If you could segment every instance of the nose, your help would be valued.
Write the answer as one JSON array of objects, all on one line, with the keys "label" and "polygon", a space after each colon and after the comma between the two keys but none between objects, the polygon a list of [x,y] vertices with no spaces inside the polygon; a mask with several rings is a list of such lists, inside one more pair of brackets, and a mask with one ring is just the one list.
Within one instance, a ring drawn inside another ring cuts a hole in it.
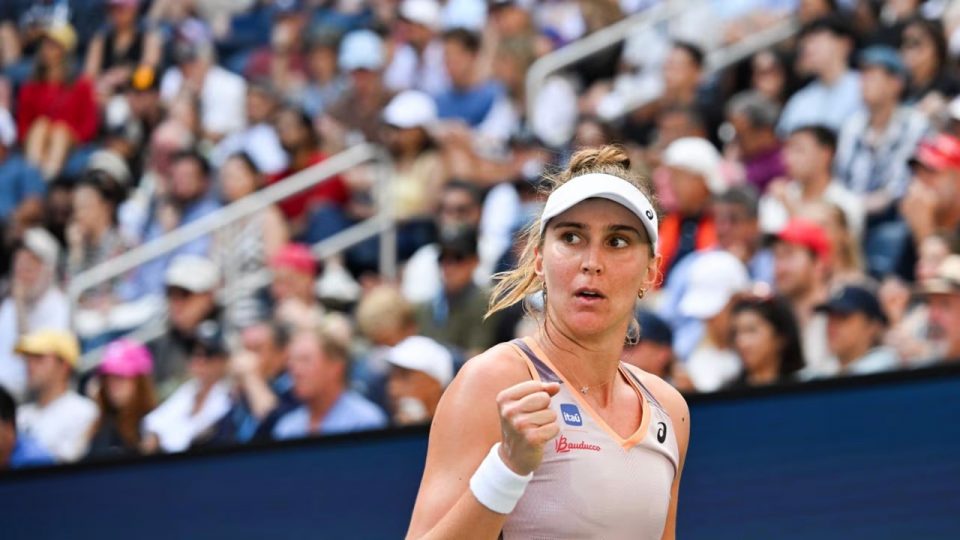
[{"label": "nose", "polygon": [[591,247],[585,251],[581,265],[581,272],[590,275],[595,275],[599,276],[603,270],[603,266],[600,257],[599,249],[595,247]]}]

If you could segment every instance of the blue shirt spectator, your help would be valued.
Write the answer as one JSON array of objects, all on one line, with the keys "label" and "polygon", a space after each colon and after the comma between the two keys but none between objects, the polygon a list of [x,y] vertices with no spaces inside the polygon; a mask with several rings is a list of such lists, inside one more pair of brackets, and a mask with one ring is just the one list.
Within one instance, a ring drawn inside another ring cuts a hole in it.
[{"label": "blue shirt spectator", "polygon": [[471,127],[477,127],[484,121],[496,102],[504,92],[502,86],[494,82],[489,81],[473,87],[462,89],[452,88],[436,96],[438,116],[443,119],[460,119],[464,121]]},{"label": "blue shirt spectator", "polygon": [[302,437],[312,434],[320,434],[324,435],[356,431],[380,429],[387,427],[387,419],[385,413],[375,405],[354,391],[344,391],[316,428],[311,426],[310,413],[306,406],[302,406],[281,417],[273,431],[275,439],[289,439]]},{"label": "blue shirt spectator", "polygon": [[20,204],[31,197],[42,198],[46,191],[46,186],[39,171],[20,155],[9,155],[4,159],[3,154],[9,150],[0,146],[0,219],[7,220]]},{"label": "blue shirt spectator", "polygon": [[11,469],[15,469],[53,465],[57,462],[52,455],[34,439],[28,435],[24,434],[18,436],[9,461],[9,465]]}]

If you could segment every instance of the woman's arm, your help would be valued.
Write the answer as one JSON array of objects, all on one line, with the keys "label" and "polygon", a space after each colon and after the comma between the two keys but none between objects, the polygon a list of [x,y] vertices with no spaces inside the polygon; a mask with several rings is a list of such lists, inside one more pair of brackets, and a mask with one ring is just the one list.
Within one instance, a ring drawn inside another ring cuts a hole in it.
[{"label": "woman's arm", "polygon": [[469,487],[471,478],[494,444],[504,438],[505,442],[500,451],[500,457],[515,474],[523,475],[535,469],[542,458],[543,444],[556,434],[556,415],[549,409],[550,393],[558,390],[531,379],[525,365],[513,350],[505,345],[499,345],[468,362],[443,396],[432,425],[425,469],[407,537],[411,539],[496,539],[508,516],[490,510],[476,499]]},{"label": "woman's arm", "polygon": [[264,210],[263,229],[263,235],[264,251],[266,259],[269,260],[280,248],[288,243],[290,235],[287,224],[277,206],[271,206]]},{"label": "woman's arm", "polygon": [[97,80],[101,73],[104,48],[105,43],[103,34],[98,32],[92,39],[88,48],[86,55],[84,70],[84,74],[93,81]]}]

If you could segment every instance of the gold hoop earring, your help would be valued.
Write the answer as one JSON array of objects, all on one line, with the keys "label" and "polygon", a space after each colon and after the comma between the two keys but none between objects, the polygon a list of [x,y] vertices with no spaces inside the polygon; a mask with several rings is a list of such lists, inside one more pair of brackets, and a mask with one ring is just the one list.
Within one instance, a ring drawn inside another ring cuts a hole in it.
[{"label": "gold hoop earring", "polygon": [[643,299],[645,295],[646,289],[642,287],[638,293],[638,297],[639,299]]}]

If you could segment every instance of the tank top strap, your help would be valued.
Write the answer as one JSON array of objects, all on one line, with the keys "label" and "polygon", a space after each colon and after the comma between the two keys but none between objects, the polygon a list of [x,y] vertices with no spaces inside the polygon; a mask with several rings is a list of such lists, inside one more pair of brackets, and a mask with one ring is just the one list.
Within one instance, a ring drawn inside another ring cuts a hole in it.
[{"label": "tank top strap", "polygon": [[620,363],[621,368],[637,385],[649,403],[660,410],[665,411],[664,407],[659,403],[653,394],[643,383],[634,371],[628,367],[622,360]]},{"label": "tank top strap", "polygon": [[562,382],[559,376],[543,362],[523,340],[519,339],[515,339],[509,342],[509,343],[521,351],[528,362],[528,366],[532,367],[539,379],[543,382]]}]

